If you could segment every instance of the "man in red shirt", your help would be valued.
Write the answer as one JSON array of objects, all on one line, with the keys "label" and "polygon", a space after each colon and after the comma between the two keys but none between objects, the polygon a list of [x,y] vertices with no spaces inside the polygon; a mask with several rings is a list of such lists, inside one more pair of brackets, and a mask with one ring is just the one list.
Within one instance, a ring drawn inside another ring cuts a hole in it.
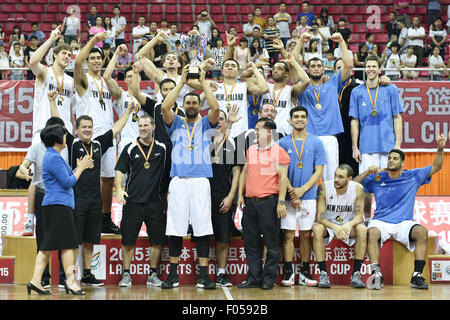
[{"label": "man in red shirt", "polygon": [[[244,245],[248,266],[248,276],[246,280],[239,284],[237,288],[253,288],[260,287],[268,291],[273,288],[277,275],[277,268],[280,255],[279,241],[280,227],[280,219],[286,216],[285,196],[288,184],[288,169],[290,158],[286,151],[273,141],[272,135],[276,133],[276,125],[274,121],[268,118],[261,118],[257,121],[255,129],[257,144],[250,147],[247,152],[246,161],[240,178],[238,198],[238,204],[243,211],[242,221]],[[267,256],[262,267],[263,247],[261,240],[261,233],[267,248]]]}]

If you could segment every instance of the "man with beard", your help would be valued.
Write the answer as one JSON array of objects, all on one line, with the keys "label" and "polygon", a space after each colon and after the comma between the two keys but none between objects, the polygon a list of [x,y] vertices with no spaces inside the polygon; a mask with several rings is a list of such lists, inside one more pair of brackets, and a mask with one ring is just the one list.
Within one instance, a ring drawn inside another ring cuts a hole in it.
[{"label": "man with beard", "polygon": [[284,240],[283,244],[284,258],[284,278],[281,283],[282,286],[289,287],[295,284],[295,274],[293,269],[292,262],[294,255],[294,242],[295,232],[298,224],[300,240],[301,270],[299,277],[299,285],[306,286],[317,286],[317,281],[313,279],[310,274],[311,238],[311,230],[315,220],[316,216],[317,184],[323,173],[323,169],[326,164],[326,156],[324,147],[322,141],[317,137],[308,133],[306,130],[308,119],[308,113],[306,109],[302,107],[295,107],[290,112],[290,117],[289,122],[293,129],[292,133],[279,141],[279,145],[288,153],[290,160],[288,171],[289,183],[288,188],[290,201],[286,202],[286,217],[281,220],[281,227],[284,231]]},{"label": "man with beard", "polygon": [[[37,144],[41,142],[40,133],[50,116],[50,107],[47,93],[53,90],[58,90],[58,107],[63,121],[67,130],[71,133],[73,132],[73,127],[71,119],[72,115],[73,78],[65,74],[64,71],[71,61],[72,51],[68,45],[64,44],[58,46],[53,50],[54,60],[54,64],[50,67],[43,66],[40,62],[44,56],[58,39],[60,35],[60,28],[56,28],[51,34],[48,40],[36,50],[29,62],[30,69],[36,77],[34,90],[33,113],[33,133],[32,144]],[[32,183],[28,190],[28,213],[27,220],[22,236],[33,236],[34,232],[34,217],[35,219],[34,208],[35,195],[36,189]],[[62,153],[63,158],[68,161],[67,149],[64,149]]]},{"label": "man with beard", "polygon": [[[404,110],[401,102],[398,88],[393,83],[386,86],[380,86],[379,76],[381,63],[376,56],[370,56],[366,59],[365,70],[367,77],[366,83],[360,85],[353,90],[351,94],[349,110],[349,117],[351,117],[351,135],[352,141],[353,157],[359,164],[359,172],[362,173],[371,166],[376,166],[380,168],[386,168],[388,152],[392,149],[400,149],[402,134],[402,114]],[[370,218],[372,197],[368,194],[365,200],[365,212],[366,218]]]},{"label": "man with beard", "polygon": [[184,236],[187,236],[188,226],[190,220],[193,231],[193,235],[196,239],[200,270],[200,274],[196,284],[197,288],[210,289],[215,289],[215,283],[210,281],[208,276],[209,242],[210,236],[213,232],[211,217],[211,199],[210,184],[208,178],[212,178],[212,169],[209,156],[205,157],[209,150],[210,138],[212,134],[209,130],[217,125],[219,116],[219,105],[215,97],[205,79],[206,70],[202,67],[199,81],[202,86],[207,102],[210,107],[208,115],[203,118],[199,117],[200,107],[200,96],[192,91],[184,96],[183,107],[187,117],[182,118],[175,114],[172,108],[182,88],[187,83],[188,65],[183,69],[182,80],[167,96],[162,105],[162,115],[173,143],[171,173],[172,179],[169,186],[168,199],[168,209],[166,235],[170,236],[169,251],[170,267],[168,279],[160,286],[167,289],[179,286],[179,279],[177,270]]},{"label": "man with beard", "polygon": [[[166,159],[166,146],[152,137],[155,127],[154,120],[147,114],[138,119],[139,137],[133,142],[127,144],[116,165],[116,190],[118,202],[124,205],[121,226],[122,240],[123,274],[118,287],[130,287],[132,283],[130,272],[130,266],[133,258],[134,248],[142,223],[145,223],[150,244],[150,272],[147,281],[147,285],[160,286],[162,282],[157,275],[157,270],[163,245],[167,243],[165,234],[166,220],[161,193],[161,185]],[[126,185],[126,190],[121,189],[125,175],[128,174]]]},{"label": "man with beard", "polygon": [[379,257],[379,251],[385,241],[392,237],[406,246],[409,250],[415,254],[414,269],[410,284],[412,288],[423,289],[428,289],[428,285],[422,275],[423,269],[426,263],[428,239],[428,233],[427,229],[414,221],[414,208],[416,193],[421,185],[430,183],[432,175],[441,170],[444,159],[444,149],[447,139],[444,134],[437,133],[437,153],[433,164],[426,167],[408,170],[403,170],[405,155],[401,150],[394,149],[389,152],[387,170],[380,170],[376,167],[371,167],[354,180],[362,183],[365,192],[374,193],[377,206],[374,213],[374,217],[368,225],[368,244],[367,249],[370,261],[371,275],[369,289],[380,289],[383,285],[383,278],[380,270]]},{"label": "man with beard", "polygon": [[308,133],[316,135],[323,141],[327,157],[327,164],[324,169],[323,177],[324,181],[332,180],[339,161],[337,135],[343,132],[343,126],[340,114],[338,95],[342,90],[346,82],[351,76],[353,61],[352,57],[348,53],[347,46],[340,33],[334,33],[330,39],[338,43],[342,52],[343,67],[337,74],[324,83],[322,79],[324,72],[323,64],[320,58],[313,58],[308,61],[308,72],[311,82],[309,86],[298,98],[299,103],[308,110],[309,120],[306,128]]},{"label": "man with beard", "polygon": [[328,273],[326,269],[326,259],[325,248],[332,240],[335,237],[350,246],[355,245],[354,254],[354,263],[353,272],[351,278],[351,286],[355,288],[365,288],[360,271],[366,251],[367,239],[367,230],[363,220],[364,190],[362,185],[356,182],[352,181],[353,170],[349,165],[343,164],[336,169],[334,181],[323,182],[319,185],[317,209],[317,223],[312,227],[313,235],[313,247],[320,270],[319,282],[318,288],[330,288],[330,283]]},{"label": "man with beard", "polygon": [[[87,115],[91,117],[95,126],[93,129],[93,136],[96,137],[103,134],[112,128],[114,119],[112,96],[101,74],[101,69],[103,58],[103,51],[94,45],[106,39],[106,32],[95,34],[82,49],[75,60],[74,77],[76,92],[76,116]],[[120,234],[120,229],[111,221],[111,210],[113,191],[113,186],[115,173],[114,169],[116,161],[116,147],[115,140],[113,140],[113,147],[109,149],[103,156],[101,172],[102,206],[103,217],[102,228],[102,232]],[[83,64],[87,58],[88,73],[84,72]]]}]

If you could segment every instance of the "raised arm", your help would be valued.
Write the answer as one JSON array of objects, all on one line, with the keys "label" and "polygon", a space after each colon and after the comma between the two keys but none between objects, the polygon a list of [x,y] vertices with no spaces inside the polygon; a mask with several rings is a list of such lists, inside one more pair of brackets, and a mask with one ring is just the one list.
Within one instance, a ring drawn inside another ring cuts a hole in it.
[{"label": "raised arm", "polygon": [[304,70],[298,63],[293,54],[289,53],[287,55],[287,60],[281,60],[289,65],[289,73],[290,79],[293,84],[291,91],[291,98],[295,101],[299,95],[305,91],[308,86],[310,82],[310,78]]},{"label": "raised arm", "polygon": [[61,33],[59,25],[55,30],[52,31],[50,36],[48,40],[43,43],[36,51],[32,56],[29,61],[29,66],[36,77],[38,81],[43,81],[46,77],[46,67],[40,63],[42,59],[49,50],[55,41],[57,41]]},{"label": "raised arm", "polygon": [[330,39],[335,42],[339,44],[339,49],[340,47],[342,57],[343,65],[341,72],[342,82],[344,82],[348,80],[351,76],[353,65],[353,59],[351,55],[349,54],[346,42],[345,41],[340,33],[337,32],[332,35]]},{"label": "raised arm", "polygon": [[239,38],[227,32],[225,32],[226,34],[227,43],[227,47],[225,55],[223,61],[225,61],[233,58],[234,50],[234,48],[238,39]]},{"label": "raised arm", "polygon": [[142,106],[145,105],[147,97],[146,96],[140,89],[140,72],[143,70],[145,62],[140,60],[140,61],[135,62],[133,65],[133,75],[132,82],[130,87],[133,95],[138,101]]},{"label": "raised arm", "polygon": [[246,67],[246,69],[251,69],[253,72],[254,77],[250,77],[246,79],[246,83],[248,92],[250,93],[258,96],[268,92],[269,90],[269,86],[268,88],[267,82],[264,77],[259,71],[256,67],[256,65],[252,62],[250,62]]},{"label": "raised arm", "polygon": [[103,75],[103,77],[107,85],[109,90],[114,97],[119,102],[122,96],[122,90],[117,83],[112,77],[112,73],[114,72],[114,69],[120,55],[127,54],[128,50],[125,44],[123,44],[118,47],[114,53],[114,54],[107,66]]},{"label": "raised arm", "polygon": [[220,113],[219,104],[216,97],[211,89],[209,84],[205,79],[206,72],[209,71],[205,68],[201,68],[201,73],[199,81],[202,87],[203,92],[205,96],[207,102],[210,107],[210,109],[208,113],[208,119],[210,124],[214,127],[218,123],[219,113]]},{"label": "raised arm", "polygon": [[167,126],[171,126],[175,118],[175,116],[174,112],[172,108],[175,103],[177,98],[183,87],[187,82],[187,76],[189,68],[189,65],[187,65],[183,68],[182,79],[173,90],[171,90],[164,100],[162,104],[161,109],[164,121]]},{"label": "raised arm", "polygon": [[126,124],[131,113],[132,113],[133,109],[133,104],[129,103],[127,108],[122,116],[114,123],[112,129],[114,138],[117,134],[120,133]]},{"label": "raised arm", "polygon": [[[437,139],[438,147],[436,156],[431,168],[430,177],[437,172],[441,170],[444,160],[444,149],[447,139],[444,134],[439,134],[439,130],[437,134]],[[448,136],[450,136],[450,132],[449,130]]]}]

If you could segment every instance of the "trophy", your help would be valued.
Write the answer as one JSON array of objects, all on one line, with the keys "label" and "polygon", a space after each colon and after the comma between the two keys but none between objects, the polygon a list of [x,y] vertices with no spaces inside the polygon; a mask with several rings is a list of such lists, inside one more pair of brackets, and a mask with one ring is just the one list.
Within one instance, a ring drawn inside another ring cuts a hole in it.
[{"label": "trophy", "polygon": [[189,69],[187,77],[189,79],[200,79],[200,65],[202,62],[206,51],[208,39],[206,34],[201,37],[197,30],[193,30],[187,35],[182,35],[180,39],[180,46],[178,51],[178,55],[185,51],[190,61],[189,65]]}]

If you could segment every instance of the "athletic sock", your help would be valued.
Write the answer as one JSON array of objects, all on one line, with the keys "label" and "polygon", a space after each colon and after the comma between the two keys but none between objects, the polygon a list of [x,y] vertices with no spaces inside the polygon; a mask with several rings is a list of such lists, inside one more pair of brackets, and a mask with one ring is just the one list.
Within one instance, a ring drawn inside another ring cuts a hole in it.
[{"label": "athletic sock", "polygon": [[27,223],[32,223],[34,225],[35,218],[35,214],[33,213],[28,213],[27,216]]},{"label": "athletic sock", "polygon": [[326,262],[324,261],[320,261],[319,263],[318,261],[319,268],[321,272],[323,271],[327,272],[326,267]]},{"label": "athletic sock", "polygon": [[363,262],[362,260],[354,259],[353,274],[356,272],[359,272],[361,268],[362,262]]},{"label": "athletic sock", "polygon": [[154,274],[152,273],[157,273],[157,269],[155,268],[150,268],[150,272],[149,275]]},{"label": "athletic sock", "polygon": [[218,268],[218,270],[217,275],[224,274],[225,274],[225,268]]},{"label": "athletic sock", "polygon": [[87,277],[87,276],[91,275],[91,269],[84,269],[83,273],[83,277]]},{"label": "athletic sock", "polygon": [[415,260],[414,263],[414,273],[419,272],[417,273],[422,273],[425,265],[427,263],[423,260]]},{"label": "athletic sock", "polygon": [[285,272],[289,272],[291,273],[293,272],[292,267],[292,262],[284,262],[284,266]]},{"label": "athletic sock", "polygon": [[107,213],[102,213],[102,216],[103,222],[107,222],[111,220],[111,212],[105,212]]},{"label": "athletic sock", "polygon": [[208,266],[200,266],[200,271],[199,278],[206,279],[208,279]]},{"label": "athletic sock", "polygon": [[126,273],[130,274],[130,270],[129,269],[125,269],[124,272],[125,273]]},{"label": "athletic sock", "polygon": [[169,276],[170,277],[174,277],[178,276],[178,263],[170,263]]},{"label": "athletic sock", "polygon": [[371,263],[373,264],[370,264],[370,273],[373,274],[376,272],[381,272],[380,269],[380,264],[375,263]]}]

